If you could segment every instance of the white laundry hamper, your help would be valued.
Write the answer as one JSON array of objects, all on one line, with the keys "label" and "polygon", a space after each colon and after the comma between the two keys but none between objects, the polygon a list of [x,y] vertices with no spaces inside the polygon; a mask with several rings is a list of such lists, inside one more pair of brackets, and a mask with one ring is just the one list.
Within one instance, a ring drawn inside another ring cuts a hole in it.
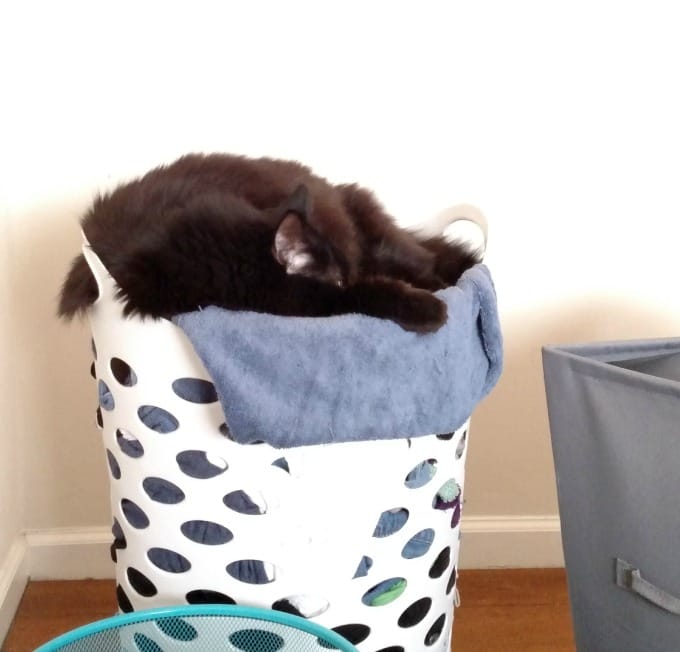
[{"label": "white laundry hamper", "polygon": [[109,467],[118,603],[123,612],[183,604],[222,603],[261,607],[299,614],[341,634],[363,652],[413,652],[449,650],[451,645],[468,422],[452,432],[414,438],[326,444],[278,450],[265,443],[245,445],[232,441],[210,378],[183,331],[169,321],[123,317],[114,282],[90,247],[82,249],[99,285],[100,296],[89,312],[95,360],[92,371],[98,384],[100,406],[97,412]]}]

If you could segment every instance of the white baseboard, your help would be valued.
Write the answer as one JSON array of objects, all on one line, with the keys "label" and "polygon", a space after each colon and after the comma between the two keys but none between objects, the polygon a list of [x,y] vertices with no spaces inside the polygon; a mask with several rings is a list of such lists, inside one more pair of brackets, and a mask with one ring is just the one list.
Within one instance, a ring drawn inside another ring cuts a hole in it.
[{"label": "white baseboard", "polygon": [[115,577],[115,566],[111,559],[109,550],[112,540],[111,529],[105,526],[94,527],[66,528],[28,531],[25,536],[27,541],[29,575],[32,580],[62,580],[91,578],[96,579],[109,579]]},{"label": "white baseboard", "polygon": [[[460,568],[560,567],[564,565],[559,518],[551,516],[522,516],[506,517],[484,516],[464,516],[462,522],[462,535],[460,561]],[[106,579],[115,577],[115,567],[109,556],[111,537],[110,527],[96,527],[57,529],[27,532],[25,536],[27,548],[27,566],[30,577],[35,580],[92,578]]]},{"label": "white baseboard", "polygon": [[28,572],[26,560],[26,543],[23,535],[18,535],[16,539],[12,544],[4,559],[0,560],[0,645],[5,638],[20,602],[28,579]]},{"label": "white baseboard", "polygon": [[478,516],[463,517],[461,526],[462,535],[459,564],[459,568],[531,568],[564,567],[564,561],[559,520],[558,516],[518,516],[508,517]]},{"label": "white baseboard", "polygon": [[[28,577],[34,580],[101,579],[115,578],[115,567],[108,554],[111,541],[110,529],[104,526],[27,531],[15,541],[4,560],[0,560],[0,641],[4,637],[18,605]],[[467,568],[559,567],[564,565],[560,532],[559,518],[551,516],[501,517],[463,517],[459,567]]]}]

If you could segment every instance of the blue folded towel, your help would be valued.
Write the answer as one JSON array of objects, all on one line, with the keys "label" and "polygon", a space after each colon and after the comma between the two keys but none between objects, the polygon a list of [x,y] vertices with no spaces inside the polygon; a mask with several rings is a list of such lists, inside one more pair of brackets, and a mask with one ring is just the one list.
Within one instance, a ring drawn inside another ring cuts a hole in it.
[{"label": "blue folded towel", "polygon": [[413,437],[453,431],[467,419],[476,405],[494,387],[502,368],[502,342],[494,288],[487,268],[480,264],[467,271],[455,286],[436,292],[448,305],[448,322],[438,331],[424,335],[405,331],[394,323],[356,313],[323,318],[289,317],[211,307],[174,317],[174,321],[186,333],[213,380],[233,439],[243,444],[261,440],[280,448],[335,442]]}]

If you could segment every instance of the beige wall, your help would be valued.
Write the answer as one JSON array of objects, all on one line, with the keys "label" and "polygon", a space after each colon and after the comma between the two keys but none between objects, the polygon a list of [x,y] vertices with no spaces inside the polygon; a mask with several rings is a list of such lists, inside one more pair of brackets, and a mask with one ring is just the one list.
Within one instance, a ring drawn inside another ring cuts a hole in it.
[{"label": "beige wall", "polygon": [[93,380],[89,374],[90,356],[89,340],[84,322],[67,327],[55,319],[56,297],[61,279],[79,242],[78,228],[65,228],[69,223],[73,227],[83,199],[63,199],[52,195],[43,199],[44,203],[30,201],[12,206],[16,216],[12,237],[15,251],[12,274],[14,288],[12,320],[15,331],[15,354],[19,382],[16,388],[16,429],[22,440],[23,462],[21,482],[25,498],[23,506],[24,527],[30,529],[85,525],[105,522],[107,505],[104,467],[98,433],[94,426],[95,393]]},{"label": "beige wall", "polygon": [[[22,500],[23,492],[20,468],[22,445],[22,437],[17,428],[15,404],[18,369],[15,364],[15,347],[13,341],[13,319],[0,318],[0,415],[0,497],[0,564],[17,538],[22,529]],[[0,209],[0,302],[5,306],[11,305],[10,258],[10,231],[8,214]],[[3,311],[6,316],[9,311]]]},{"label": "beige wall", "polygon": [[479,204],[492,222],[488,261],[496,280],[506,341],[506,371],[501,383],[476,414],[467,480],[467,516],[547,516],[557,512],[540,363],[541,344],[612,338],[667,336],[680,334],[677,270],[680,160],[680,103],[674,89],[680,52],[675,15],[655,3],[628,3],[609,12],[610,3],[574,2],[560,4],[535,2],[421,3],[317,3],[272,3],[267,10],[249,4],[216,11],[222,3],[119,3],[109,15],[89,3],[45,3],[38,22],[29,2],[6,2],[2,60],[13,62],[4,79],[3,181],[7,195],[4,228],[1,290],[12,309],[0,311],[0,330],[4,360],[0,401],[0,555],[18,524],[35,529],[108,523],[106,473],[93,418],[95,391],[89,375],[89,340],[83,324],[63,325],[54,318],[54,297],[79,240],[77,219],[96,191],[189,150],[221,150],[299,158],[335,181],[358,180],[373,187],[394,214],[409,224],[455,202]]}]

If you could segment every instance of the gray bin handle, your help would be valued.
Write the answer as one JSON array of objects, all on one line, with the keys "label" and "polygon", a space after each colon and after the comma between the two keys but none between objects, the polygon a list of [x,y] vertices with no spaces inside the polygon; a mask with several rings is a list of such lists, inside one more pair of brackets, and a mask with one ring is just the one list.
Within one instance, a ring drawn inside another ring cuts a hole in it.
[{"label": "gray bin handle", "polygon": [[676,615],[680,615],[680,598],[673,596],[646,580],[641,575],[640,570],[623,560],[617,558],[615,566],[616,582],[617,586],[637,594],[661,609]]}]

